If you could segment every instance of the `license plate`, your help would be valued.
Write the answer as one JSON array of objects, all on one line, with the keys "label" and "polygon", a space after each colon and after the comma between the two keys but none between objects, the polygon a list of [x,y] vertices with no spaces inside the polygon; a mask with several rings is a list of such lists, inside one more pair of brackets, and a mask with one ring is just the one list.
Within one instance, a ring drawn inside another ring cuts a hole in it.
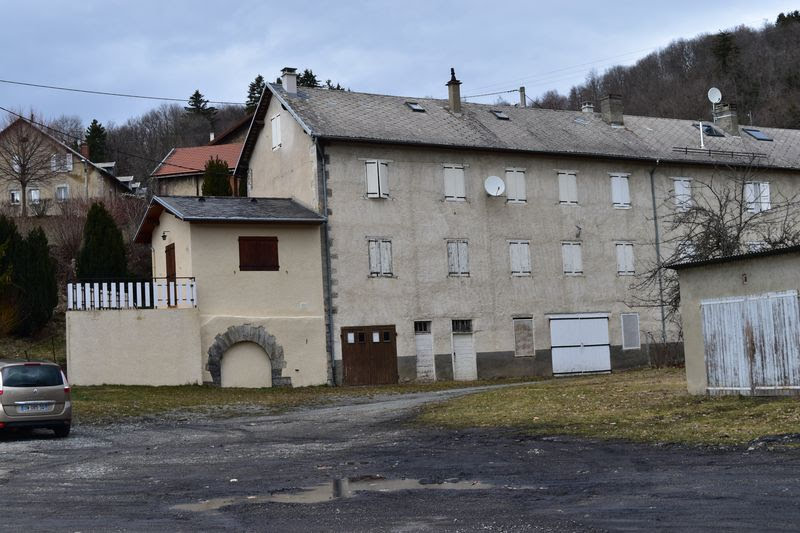
[{"label": "license plate", "polygon": [[52,411],[54,407],[52,404],[32,404],[28,405],[18,405],[18,413],[24,413],[47,412]]}]

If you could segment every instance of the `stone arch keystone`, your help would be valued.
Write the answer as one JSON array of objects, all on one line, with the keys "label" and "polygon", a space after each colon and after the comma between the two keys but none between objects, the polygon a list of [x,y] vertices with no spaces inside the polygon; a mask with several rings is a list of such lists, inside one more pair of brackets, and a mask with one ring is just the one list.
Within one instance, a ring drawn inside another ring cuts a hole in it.
[{"label": "stone arch keystone", "polygon": [[282,371],[286,366],[283,349],[277,342],[274,336],[268,333],[263,326],[256,326],[249,323],[237,326],[231,326],[223,333],[218,334],[208,351],[208,358],[207,369],[211,373],[213,384],[221,386],[221,359],[229,348],[235,344],[242,342],[252,342],[262,347],[266,353],[270,361],[272,372],[272,386],[291,386],[291,377],[282,377]]}]

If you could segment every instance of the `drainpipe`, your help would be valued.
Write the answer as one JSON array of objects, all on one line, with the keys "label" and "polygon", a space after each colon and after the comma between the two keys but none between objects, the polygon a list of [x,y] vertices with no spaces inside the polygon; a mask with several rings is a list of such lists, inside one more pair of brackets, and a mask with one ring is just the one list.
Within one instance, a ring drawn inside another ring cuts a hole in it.
[{"label": "drainpipe", "polygon": [[334,334],[332,304],[332,279],[331,256],[329,241],[329,234],[327,188],[327,176],[325,166],[325,157],[324,148],[318,138],[314,137],[317,159],[318,182],[320,189],[321,206],[325,220],[323,224],[322,246],[324,257],[324,275],[326,320],[328,325],[326,333],[326,342],[329,355],[331,372],[331,385],[338,385],[336,378],[334,346]]},{"label": "drainpipe", "polygon": [[662,343],[666,346],[666,324],[663,279],[662,270],[662,259],[660,247],[660,233],[658,219],[656,197],[654,179],[654,173],[660,163],[660,159],[656,159],[655,164],[649,172],[650,180],[654,227],[657,270],[657,278],[659,294],[659,302],[661,321],[661,333]]}]

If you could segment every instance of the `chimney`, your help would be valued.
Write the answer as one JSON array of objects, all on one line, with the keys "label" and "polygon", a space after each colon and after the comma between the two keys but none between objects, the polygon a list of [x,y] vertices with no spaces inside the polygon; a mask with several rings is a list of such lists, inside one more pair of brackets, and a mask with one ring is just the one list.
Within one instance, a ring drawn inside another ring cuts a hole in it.
[{"label": "chimney", "polygon": [[526,97],[525,87],[523,86],[522,85],[519,89],[520,102],[519,107],[524,108],[527,106]]},{"label": "chimney", "polygon": [[581,104],[581,110],[583,113],[587,113],[591,114],[594,113],[594,105],[592,102],[586,101]]},{"label": "chimney", "polygon": [[284,67],[281,71],[281,83],[284,91],[290,94],[297,94],[297,81],[296,68]]},{"label": "chimney", "polygon": [[448,94],[449,108],[452,113],[459,114],[461,111],[461,105],[460,88],[461,82],[455,78],[454,68],[451,68],[451,78],[446,85],[448,88]]},{"label": "chimney", "polygon": [[623,107],[622,96],[618,94],[609,94],[600,99],[600,106],[602,118],[607,124],[620,126],[623,125]]},{"label": "chimney", "polygon": [[83,142],[80,145],[80,152],[81,156],[88,160],[90,159],[89,148],[87,143]]},{"label": "chimney", "polygon": [[209,133],[209,142],[213,142],[215,138],[215,134],[213,131]]},{"label": "chimney", "polygon": [[737,115],[736,104],[732,103],[721,103],[714,106],[713,118],[714,124],[718,126],[729,135],[738,136],[740,135],[739,130],[738,113]]}]

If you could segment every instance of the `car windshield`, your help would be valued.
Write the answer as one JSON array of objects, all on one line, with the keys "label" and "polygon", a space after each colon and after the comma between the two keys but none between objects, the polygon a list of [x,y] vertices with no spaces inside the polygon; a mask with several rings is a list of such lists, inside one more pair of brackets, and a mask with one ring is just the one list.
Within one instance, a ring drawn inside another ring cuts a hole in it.
[{"label": "car windshield", "polygon": [[59,367],[52,365],[40,365],[15,365],[6,367],[2,369],[2,384],[6,387],[40,387],[57,386],[63,384],[61,372]]}]

